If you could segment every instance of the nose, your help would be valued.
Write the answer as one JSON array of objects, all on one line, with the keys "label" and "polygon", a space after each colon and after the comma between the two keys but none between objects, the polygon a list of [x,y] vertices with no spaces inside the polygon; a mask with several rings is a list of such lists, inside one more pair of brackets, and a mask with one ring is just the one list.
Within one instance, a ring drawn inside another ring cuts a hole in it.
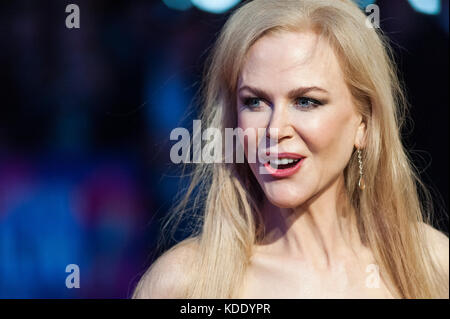
[{"label": "nose", "polygon": [[287,112],[287,107],[279,105],[280,106],[274,106],[266,131],[266,138],[271,139],[279,143],[283,140],[293,138],[293,128],[290,121],[289,116]]}]

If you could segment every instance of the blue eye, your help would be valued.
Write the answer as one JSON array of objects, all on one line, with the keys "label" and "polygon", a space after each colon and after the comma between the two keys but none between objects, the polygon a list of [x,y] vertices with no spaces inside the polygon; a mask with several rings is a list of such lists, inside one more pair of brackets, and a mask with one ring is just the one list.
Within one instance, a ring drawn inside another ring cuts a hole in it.
[{"label": "blue eye", "polygon": [[[323,105],[323,103],[315,99],[310,98],[306,97],[300,97],[295,100],[296,101],[295,105],[302,109],[309,109],[314,108],[320,105]],[[255,97],[248,97],[243,100],[243,103],[246,108],[251,109],[257,110],[261,107],[260,103],[262,99]]]},{"label": "blue eye", "polygon": [[307,109],[316,107],[323,104],[319,101],[311,98],[305,97],[301,97],[296,99],[297,102],[298,100],[298,104],[297,105],[301,107],[299,108]]},{"label": "blue eye", "polygon": [[259,98],[251,97],[249,98],[244,99],[243,104],[247,107],[251,109],[257,108],[261,106],[259,104],[260,100]]}]

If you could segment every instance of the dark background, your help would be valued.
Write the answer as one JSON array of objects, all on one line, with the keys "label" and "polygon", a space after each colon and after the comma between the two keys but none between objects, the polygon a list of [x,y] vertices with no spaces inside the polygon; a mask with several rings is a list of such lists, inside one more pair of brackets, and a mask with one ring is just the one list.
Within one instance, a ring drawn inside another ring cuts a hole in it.
[{"label": "dark background", "polygon": [[[167,211],[179,187],[176,167],[169,161],[170,131],[177,126],[190,127],[196,115],[193,97],[199,87],[204,58],[230,12],[209,13],[191,5],[185,11],[168,8],[171,1],[31,1],[19,0],[0,3],[0,180],[0,298],[128,298],[139,277],[149,264],[158,234],[159,220]],[[448,234],[448,151],[448,1],[441,1],[441,11],[435,15],[416,12],[408,1],[380,1],[381,27],[392,40],[411,106],[412,125],[404,132],[405,143],[426,184],[432,188],[437,208],[437,227]],[[75,2],[81,10],[81,29],[67,29],[65,6]],[[80,268],[80,289],[67,289],[65,266],[76,263]],[[186,113],[190,105],[194,112]]]}]

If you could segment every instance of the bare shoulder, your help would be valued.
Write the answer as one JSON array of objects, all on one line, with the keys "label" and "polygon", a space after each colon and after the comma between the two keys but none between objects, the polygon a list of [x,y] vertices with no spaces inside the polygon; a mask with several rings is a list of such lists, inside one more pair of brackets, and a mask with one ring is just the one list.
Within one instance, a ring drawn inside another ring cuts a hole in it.
[{"label": "bare shoulder", "polygon": [[448,275],[449,271],[449,238],[442,232],[427,224],[423,223],[422,225],[425,235],[427,239],[427,243],[435,260],[443,269]]},{"label": "bare shoulder", "polygon": [[190,238],[179,243],[160,256],[149,268],[141,278],[135,290],[132,298],[139,299],[155,299],[178,298],[184,298],[184,293],[189,283],[188,278],[189,271],[192,263],[198,250],[197,245],[197,240],[194,238]]}]

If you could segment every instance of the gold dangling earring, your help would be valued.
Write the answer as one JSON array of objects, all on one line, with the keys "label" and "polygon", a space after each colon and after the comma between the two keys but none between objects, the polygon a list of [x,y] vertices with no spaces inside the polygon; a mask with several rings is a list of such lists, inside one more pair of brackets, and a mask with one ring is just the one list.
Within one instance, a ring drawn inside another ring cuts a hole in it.
[{"label": "gold dangling earring", "polygon": [[359,168],[359,175],[358,187],[362,190],[366,189],[365,188],[365,182],[363,176],[363,169],[362,171],[363,166],[362,159],[361,151],[358,147],[357,149],[357,152]]}]

